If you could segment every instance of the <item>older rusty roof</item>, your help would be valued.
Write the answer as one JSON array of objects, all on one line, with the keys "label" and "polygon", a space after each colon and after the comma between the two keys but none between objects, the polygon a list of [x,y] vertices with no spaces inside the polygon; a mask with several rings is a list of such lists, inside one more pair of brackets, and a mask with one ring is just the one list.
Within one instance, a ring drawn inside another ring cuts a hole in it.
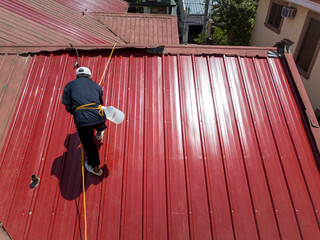
[{"label": "older rusty roof", "polygon": [[100,13],[92,13],[100,22],[106,26],[113,32],[127,43],[132,44],[139,44],[143,45],[154,44],[179,44],[178,27],[177,20],[177,16],[171,15],[149,14],[140,14],[128,13],[122,14]]},{"label": "older rusty roof", "polygon": [[[105,174],[101,178],[85,173],[88,239],[298,239],[319,239],[320,201],[320,177],[311,148],[312,140],[307,137],[306,128],[310,127],[302,121],[304,113],[295,89],[291,87],[294,66],[285,61],[293,57],[271,58],[265,54],[269,49],[255,49],[250,56],[250,48],[218,47],[215,54],[202,54],[193,46],[185,46],[182,54],[150,54],[143,49],[131,48],[116,49],[110,63],[103,88],[106,105],[112,105],[123,111],[126,116],[125,121],[118,125],[108,122],[108,128],[102,143],[97,143]],[[81,159],[80,142],[71,115],[66,112],[61,102],[62,88],[75,77],[73,66],[75,59],[74,51],[62,50],[54,52],[43,52],[26,56],[27,71],[19,69],[11,62],[4,61],[1,70],[6,69],[13,76],[24,79],[24,84],[9,128],[0,155],[0,219],[13,239],[84,239],[84,215],[81,181]],[[94,80],[99,82],[111,49],[95,50],[79,50],[81,65],[90,67]],[[34,189],[29,188],[31,174],[37,174],[41,179],[39,186]],[[14,55],[2,57],[18,58]]]},{"label": "older rusty roof", "polygon": [[1,32],[0,43],[6,45],[25,44],[44,45],[52,44],[71,43],[76,44],[80,43],[91,44],[102,44],[125,43],[107,28],[95,20],[85,16],[63,5],[51,0],[44,0],[40,1],[32,0],[24,0],[18,1],[2,0],[0,3],[0,9],[1,13],[0,20],[0,30]]}]

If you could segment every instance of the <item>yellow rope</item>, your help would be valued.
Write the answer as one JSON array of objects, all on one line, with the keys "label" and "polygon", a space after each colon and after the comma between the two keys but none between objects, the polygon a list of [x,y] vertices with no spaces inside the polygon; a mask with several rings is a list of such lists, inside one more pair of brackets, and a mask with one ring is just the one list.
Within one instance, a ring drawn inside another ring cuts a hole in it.
[{"label": "yellow rope", "polygon": [[77,107],[75,111],[79,110],[80,109],[97,109],[99,113],[100,116],[103,116],[104,112],[102,108],[102,105],[98,105],[98,107],[90,107],[88,106],[97,105],[96,103],[90,103],[88,104],[82,105],[78,107]]},{"label": "yellow rope", "polygon": [[[82,142],[81,145],[80,143],[81,147],[82,167],[82,176],[83,194],[84,212],[85,233],[85,240],[87,240],[87,228],[86,211],[86,207],[85,192],[85,188],[84,169],[84,160]],[[89,103],[91,104],[87,104],[77,107],[76,110],[83,109],[97,109],[99,113],[100,116],[103,116],[104,112],[103,113],[102,105],[98,105],[98,107],[97,108],[93,107],[91,107],[89,106],[97,105],[96,103]],[[115,43],[112,50],[110,55],[106,66],[104,70],[103,74],[99,83],[100,86],[103,79],[107,69],[113,53],[116,43]]]},{"label": "yellow rope", "polygon": [[86,205],[85,192],[85,188],[84,171],[84,161],[83,150],[82,143],[80,143],[81,149],[82,165],[82,176],[83,190],[83,194],[84,210],[85,230],[85,240],[87,240],[87,229],[86,212]]},{"label": "yellow rope", "polygon": [[113,53],[114,49],[116,45],[116,43],[115,43],[111,52],[106,66],[104,70],[103,74],[99,83],[100,86],[103,79],[107,69],[110,61],[111,59],[111,57]]}]

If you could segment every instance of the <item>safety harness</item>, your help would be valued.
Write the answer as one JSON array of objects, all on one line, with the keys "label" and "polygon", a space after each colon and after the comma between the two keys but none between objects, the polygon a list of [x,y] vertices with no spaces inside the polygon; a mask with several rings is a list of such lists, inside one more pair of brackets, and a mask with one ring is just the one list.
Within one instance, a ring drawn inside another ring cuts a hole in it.
[{"label": "safety harness", "polygon": [[[104,115],[104,112],[102,108],[102,105],[99,105],[96,103],[90,103],[88,104],[82,105],[78,107],[77,107],[75,111],[79,110],[80,109],[94,109],[98,110],[99,115],[102,116]],[[99,106],[97,107],[93,107],[94,105],[98,105]]]}]

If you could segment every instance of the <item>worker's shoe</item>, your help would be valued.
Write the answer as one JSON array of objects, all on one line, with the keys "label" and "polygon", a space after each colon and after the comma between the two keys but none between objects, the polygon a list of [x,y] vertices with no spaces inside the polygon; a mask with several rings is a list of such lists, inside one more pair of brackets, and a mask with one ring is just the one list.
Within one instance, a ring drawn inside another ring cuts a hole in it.
[{"label": "worker's shoe", "polygon": [[103,171],[99,166],[99,170],[97,173],[91,165],[88,165],[87,160],[85,163],[85,167],[87,171],[95,175],[99,176],[103,175]]},{"label": "worker's shoe", "polygon": [[[97,131],[96,138],[99,142],[100,141],[103,139],[103,135],[105,131],[100,131],[102,132]],[[99,134],[98,135],[98,133],[99,133]]]}]

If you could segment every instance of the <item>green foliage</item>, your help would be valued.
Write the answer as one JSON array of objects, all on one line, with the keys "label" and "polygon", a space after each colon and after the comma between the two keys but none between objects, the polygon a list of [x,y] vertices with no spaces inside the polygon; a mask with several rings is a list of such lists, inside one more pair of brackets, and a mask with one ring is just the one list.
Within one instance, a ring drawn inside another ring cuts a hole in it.
[{"label": "green foliage", "polygon": [[215,0],[213,4],[212,17],[213,15],[213,24],[215,27],[212,36],[212,40],[214,44],[221,45],[241,45],[243,46],[250,45],[251,35],[253,28],[257,5],[257,0]]},{"label": "green foliage", "polygon": [[215,27],[214,32],[212,35],[211,39],[213,43],[217,44],[218,45],[228,45],[227,31],[226,30],[221,28],[222,27]]},{"label": "green foliage", "polygon": [[199,35],[198,33],[198,38],[195,38],[194,40],[196,44],[200,45],[204,45],[205,44],[205,40],[202,36],[202,33],[200,33]]}]

